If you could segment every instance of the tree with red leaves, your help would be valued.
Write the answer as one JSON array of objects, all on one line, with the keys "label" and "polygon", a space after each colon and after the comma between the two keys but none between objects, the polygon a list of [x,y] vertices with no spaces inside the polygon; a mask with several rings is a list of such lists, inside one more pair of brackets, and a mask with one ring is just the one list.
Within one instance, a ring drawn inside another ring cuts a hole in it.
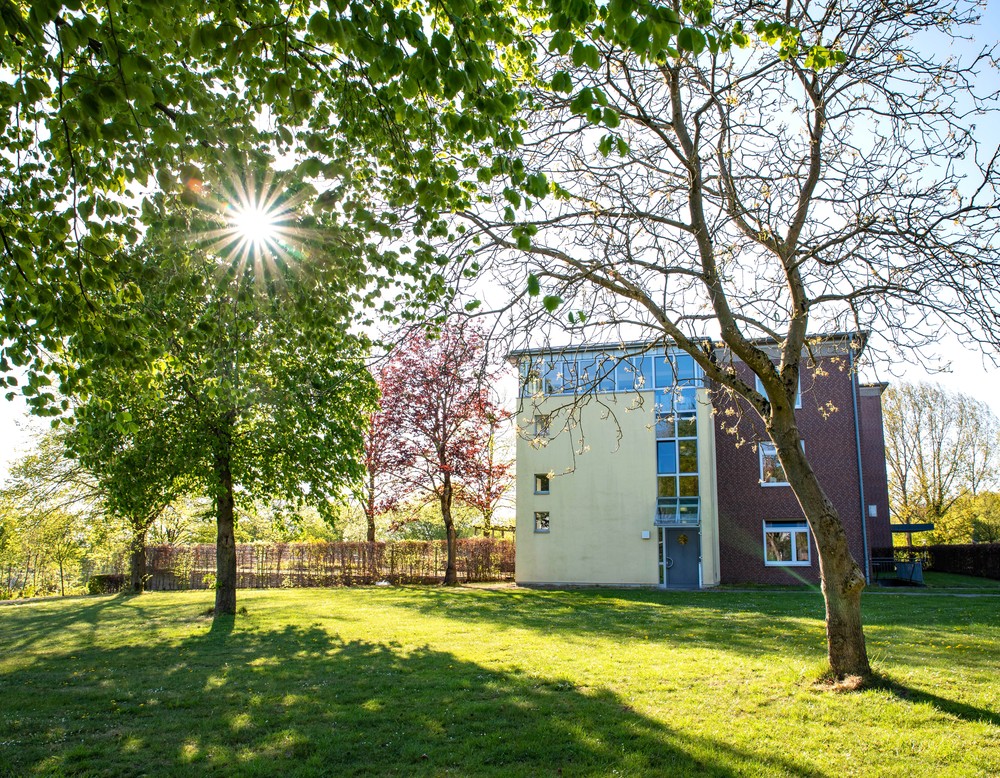
[{"label": "tree with red leaves", "polygon": [[456,490],[465,486],[482,467],[490,436],[484,433],[493,418],[499,418],[503,413],[490,398],[489,387],[495,377],[486,369],[486,355],[482,335],[470,325],[449,325],[436,336],[420,333],[410,337],[394,350],[382,374],[382,410],[391,428],[397,431],[399,448],[408,464],[407,479],[412,489],[438,501],[446,530],[448,558],[444,584],[457,585],[456,554],[456,531],[452,515],[452,506]]}]

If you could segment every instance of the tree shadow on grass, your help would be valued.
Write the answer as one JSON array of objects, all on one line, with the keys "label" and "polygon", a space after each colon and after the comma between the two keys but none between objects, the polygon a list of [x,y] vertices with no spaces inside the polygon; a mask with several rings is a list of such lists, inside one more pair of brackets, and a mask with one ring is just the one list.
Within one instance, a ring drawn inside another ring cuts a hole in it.
[{"label": "tree shadow on grass", "polygon": [[[180,642],[93,650],[80,657],[49,656],[46,669],[58,692],[35,696],[0,746],[0,764],[7,763],[12,774],[43,772],[65,774],[395,775],[416,776],[445,774],[510,776],[627,774],[631,775],[734,776],[747,774],[814,775],[814,769],[772,752],[749,753],[712,737],[682,733],[636,712],[608,688],[577,688],[571,682],[488,669],[447,652],[362,641],[343,642],[320,627],[254,631],[239,624],[234,632],[214,624],[203,633]],[[19,679],[16,672],[1,680],[14,692]]]},{"label": "tree shadow on grass", "polygon": [[[77,625],[85,626],[92,631],[96,629],[103,613],[111,611],[116,617],[119,613],[117,606],[126,601],[134,599],[137,595],[129,591],[114,595],[88,596],[69,598],[54,598],[44,601],[12,605],[3,611],[5,632],[4,639],[4,648],[14,652],[27,648]],[[81,607],[71,607],[70,601],[78,601]]]},{"label": "tree shadow on grass", "polygon": [[[811,592],[775,595],[748,593],[719,595],[706,592],[670,592],[628,589],[510,590],[452,590],[407,588],[387,604],[429,615],[441,615],[472,622],[488,622],[498,629],[531,629],[545,634],[558,633],[570,641],[585,640],[595,635],[623,641],[642,640],[654,635],[658,639],[719,649],[730,649],[749,656],[773,655],[776,646],[818,659],[825,648],[823,597]],[[761,629],[769,631],[773,639],[767,640]]]},{"label": "tree shadow on grass", "polygon": [[898,682],[891,678],[883,676],[878,678],[870,686],[890,693],[899,699],[914,704],[926,703],[943,713],[973,723],[981,722],[1000,727],[1000,712],[978,707],[942,697],[920,689],[916,689]]}]

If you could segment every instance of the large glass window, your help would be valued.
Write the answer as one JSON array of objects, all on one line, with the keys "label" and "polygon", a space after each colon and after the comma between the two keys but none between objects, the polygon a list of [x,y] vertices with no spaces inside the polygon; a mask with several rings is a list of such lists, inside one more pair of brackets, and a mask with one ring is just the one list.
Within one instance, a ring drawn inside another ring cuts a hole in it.
[{"label": "large glass window", "polygon": [[616,387],[618,392],[626,392],[647,390],[653,388],[652,368],[652,361],[650,357],[640,356],[632,356],[620,359],[616,367]]},{"label": "large glass window", "polygon": [[695,419],[662,414],[657,417],[656,429],[657,441],[657,504],[655,523],[659,525],[682,523],[699,523],[699,503],[697,428]]},{"label": "large glass window", "polygon": [[764,541],[764,558],[766,566],[808,566],[811,562],[811,551],[808,524],[804,521],[764,521],[763,525]]},{"label": "large glass window", "polygon": [[525,396],[530,396],[540,391],[546,394],[563,394],[594,391],[607,392],[626,392],[658,390],[655,401],[658,405],[658,412],[667,413],[676,412],[685,413],[694,411],[694,394],[696,387],[701,385],[701,371],[690,356],[669,347],[665,353],[655,354],[612,352],[553,353],[521,359],[522,390]]}]

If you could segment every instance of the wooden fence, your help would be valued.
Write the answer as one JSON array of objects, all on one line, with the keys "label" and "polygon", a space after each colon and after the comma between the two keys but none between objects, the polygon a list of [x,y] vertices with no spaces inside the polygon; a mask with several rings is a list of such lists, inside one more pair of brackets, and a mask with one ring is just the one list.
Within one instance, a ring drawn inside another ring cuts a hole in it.
[{"label": "wooden fence", "polygon": [[[373,584],[384,581],[396,584],[409,583],[435,583],[444,579],[447,555],[445,541],[368,542],[272,544],[237,544],[237,588],[320,587]],[[216,551],[214,543],[190,546],[159,545],[147,547],[147,588],[151,590],[204,589],[214,587],[216,566]],[[514,572],[514,541],[481,537],[458,540],[456,564],[459,581],[478,582],[512,580]]]}]

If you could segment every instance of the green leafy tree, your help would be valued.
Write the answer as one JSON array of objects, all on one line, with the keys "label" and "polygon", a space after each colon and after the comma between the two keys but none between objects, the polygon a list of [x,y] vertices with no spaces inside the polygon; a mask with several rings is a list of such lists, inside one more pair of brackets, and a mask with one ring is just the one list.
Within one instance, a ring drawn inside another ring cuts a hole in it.
[{"label": "green leafy tree", "polygon": [[967,502],[961,521],[950,515],[964,497],[974,498],[986,488],[997,485],[1000,474],[1000,421],[986,404],[962,393],[950,392],[939,385],[903,383],[889,388],[883,396],[885,430],[891,512],[896,520],[903,523],[930,522],[936,524],[934,533],[926,538],[930,542],[970,542],[972,532],[972,516]]},{"label": "green leafy tree", "polygon": [[101,526],[104,507],[100,488],[93,476],[77,462],[67,456],[64,431],[53,430],[38,436],[33,449],[13,465],[9,481],[0,493],[0,565],[3,569],[3,588],[7,596],[41,595],[56,591],[65,595],[68,577],[79,578],[79,562],[90,552],[94,539],[88,528]]},{"label": "green leafy tree", "polygon": [[[282,500],[295,505],[310,503],[322,511],[360,476],[359,454],[364,420],[373,407],[376,393],[364,364],[366,342],[348,332],[356,288],[364,282],[363,267],[354,259],[345,267],[339,260],[356,256],[345,248],[335,252],[327,232],[318,229],[315,243],[280,257],[277,243],[261,243],[223,255],[187,241],[176,241],[172,226],[153,230],[140,249],[142,305],[136,312],[144,324],[140,339],[148,350],[150,368],[108,370],[91,384],[85,403],[75,410],[76,426],[87,437],[97,436],[110,425],[119,425],[122,435],[135,442],[136,458],[121,470],[142,479],[145,455],[156,451],[156,466],[162,469],[139,493],[131,490],[126,498],[169,492],[169,484],[184,483],[212,497],[217,531],[217,614],[236,612],[235,525],[238,501]],[[116,456],[117,448],[97,442],[89,450]],[[194,225],[188,223],[180,234],[187,235]]]},{"label": "green leafy tree", "polygon": [[79,459],[100,493],[105,511],[129,530],[130,563],[129,588],[140,593],[145,588],[147,535],[151,527],[191,485],[184,463],[173,459],[187,454],[168,441],[184,440],[183,420],[174,406],[157,390],[149,373],[109,369],[95,373],[91,387],[95,399],[78,410],[78,423],[65,434],[65,443]]}]

